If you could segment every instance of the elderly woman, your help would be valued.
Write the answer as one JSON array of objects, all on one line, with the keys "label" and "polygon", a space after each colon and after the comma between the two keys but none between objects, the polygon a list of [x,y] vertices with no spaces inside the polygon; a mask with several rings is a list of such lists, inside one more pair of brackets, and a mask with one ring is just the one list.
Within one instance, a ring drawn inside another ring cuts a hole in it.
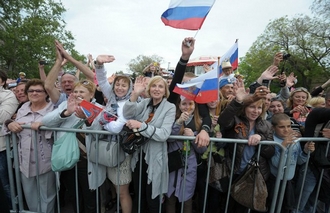
[{"label": "elderly woman", "polygon": [[[160,195],[167,192],[168,188],[168,178],[169,174],[168,169],[167,146],[166,141],[170,135],[172,130],[172,126],[174,122],[176,109],[174,104],[169,103],[166,98],[169,96],[168,83],[160,76],[156,76],[150,79],[147,89],[147,92],[150,98],[147,98],[138,103],[137,102],[138,97],[145,89],[143,82],[143,77],[138,77],[135,82],[133,91],[129,100],[125,104],[123,110],[123,115],[128,120],[126,124],[130,129],[144,130],[140,134],[151,139],[149,142],[140,147],[141,150],[137,150],[132,157],[131,164],[134,187],[136,193],[141,195],[141,212],[147,212],[148,208],[150,213],[159,212],[160,202]],[[133,203],[133,209],[138,209],[138,196],[136,196]],[[141,174],[141,192],[139,189],[139,177]],[[141,163],[142,168],[139,167]]]},{"label": "elderly woman", "polygon": [[308,115],[312,108],[308,105],[308,103],[311,98],[311,96],[309,92],[305,88],[301,87],[294,89],[290,94],[290,96],[287,102],[287,107],[284,112],[288,115],[293,118],[303,127],[305,126],[305,123],[307,115]]},{"label": "elderly woman", "polygon": [[[228,165],[230,166],[233,160],[234,160],[234,174],[233,181],[244,171],[252,157],[253,157],[257,149],[259,142],[263,140],[268,140],[273,141],[273,134],[270,123],[262,118],[265,108],[264,100],[259,97],[265,97],[268,91],[266,87],[262,86],[257,89],[254,96],[246,94],[245,89],[241,80],[237,80],[237,84],[238,88],[236,92],[236,96],[234,100],[229,103],[229,104],[220,115],[218,121],[223,134],[223,138],[248,139],[248,144],[241,143],[237,144],[236,154],[235,159],[230,159],[233,155],[234,149],[234,143],[227,144],[226,153],[228,157]],[[261,146],[260,158],[259,161],[261,173],[266,181],[270,172],[268,161],[274,154],[274,147],[269,145],[265,146]],[[244,212],[246,208],[233,201],[234,205],[230,205],[230,212]]]},{"label": "elderly woman", "polygon": [[[71,128],[83,119],[85,116],[78,104],[83,100],[90,102],[94,100],[93,99],[96,87],[92,81],[88,80],[83,80],[78,82],[74,85],[72,94],[68,98],[68,100],[63,102],[53,111],[45,116],[42,120],[42,125],[49,127]],[[97,182],[102,184],[104,180],[100,174],[98,177],[100,179],[96,179],[94,175],[94,170],[92,170],[92,166],[88,164],[86,150],[88,150],[87,138],[85,139],[85,134],[77,133],[77,138],[79,142],[80,154],[80,158],[77,164],[78,170],[78,181],[80,204],[81,204],[80,209],[83,212],[96,212],[96,193],[94,190],[90,190],[90,186],[91,182]],[[61,172],[66,173],[66,177],[68,177],[68,183],[66,186],[72,199],[75,195],[75,177],[74,179],[75,168]],[[57,138],[59,138],[66,133],[64,132],[57,132]],[[100,172],[105,172],[105,170],[100,169]],[[89,125],[87,121],[85,125]],[[86,129],[86,126],[81,127]]]},{"label": "elderly woman", "polygon": [[[41,212],[45,212],[49,213],[54,212],[56,194],[55,185],[55,174],[51,169],[51,153],[53,142],[50,131],[37,131],[37,148],[32,139],[32,133],[31,129],[23,129],[20,124],[31,124],[32,129],[37,129],[39,122],[41,122],[42,118],[55,109],[53,105],[49,100],[44,87],[44,82],[38,79],[33,79],[28,82],[25,87],[25,94],[27,94],[29,101],[24,104],[18,111],[15,121],[7,120],[5,124],[9,130],[17,134],[19,141],[18,148],[20,167],[21,177],[23,189],[29,210],[34,212],[38,211],[37,180],[37,175],[39,175],[40,191]],[[36,154],[37,151],[38,159],[35,158]],[[39,164],[35,164],[37,160]]]}]

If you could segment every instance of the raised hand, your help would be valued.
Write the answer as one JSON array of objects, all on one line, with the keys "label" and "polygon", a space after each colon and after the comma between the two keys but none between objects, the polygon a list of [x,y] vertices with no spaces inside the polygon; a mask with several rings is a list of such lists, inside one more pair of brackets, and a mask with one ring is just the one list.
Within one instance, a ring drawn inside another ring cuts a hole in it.
[{"label": "raised hand", "polygon": [[248,95],[249,95],[246,91],[246,89],[245,89],[243,81],[240,79],[236,79],[238,80],[234,83],[237,88],[236,91],[236,101],[240,103],[241,102],[243,102],[244,98]]},{"label": "raised hand", "polygon": [[279,70],[277,66],[272,65],[270,66],[262,73],[260,77],[261,79],[265,79],[272,80],[278,78],[277,76],[274,75],[279,71]]},{"label": "raised hand", "polygon": [[273,64],[275,66],[279,66],[280,62],[283,61],[283,53],[282,52],[278,52],[274,55],[274,59]]},{"label": "raised hand", "polygon": [[182,47],[181,45],[182,53],[181,59],[182,58],[184,60],[188,60],[193,52],[194,50],[195,39],[192,37],[189,37],[185,38],[182,42]]},{"label": "raised hand", "polygon": [[67,111],[69,115],[70,113],[70,115],[74,113],[76,109],[77,106],[76,99],[73,93],[71,93],[68,98],[67,103]]},{"label": "raised hand", "polygon": [[294,76],[294,74],[292,71],[288,77],[287,75],[286,82],[286,86],[290,88],[291,87],[294,85],[297,79],[297,76]]},{"label": "raised hand", "polygon": [[254,97],[255,100],[258,100],[262,98],[266,98],[267,94],[270,93],[270,89],[269,91],[268,87],[264,86],[261,86],[259,87],[255,90]]},{"label": "raised hand", "polygon": [[116,76],[117,75],[113,74],[109,77],[108,76],[108,81],[111,85],[113,83]]},{"label": "raised hand", "polygon": [[138,94],[139,95],[146,89],[144,81],[144,77],[143,76],[139,76],[135,79],[134,88],[134,92]]},{"label": "raised hand", "polygon": [[97,55],[96,62],[98,65],[101,65],[105,63],[110,63],[114,61],[115,59],[116,58],[112,55],[99,55],[98,57]]},{"label": "raised hand", "polygon": [[61,67],[64,59],[63,60],[63,56],[60,50],[59,49],[58,47],[57,49],[57,42],[59,41],[55,40],[55,44],[56,58],[57,61],[61,62]]},{"label": "raised hand", "polygon": [[64,58],[69,59],[71,56],[64,48],[62,44],[57,40],[55,40],[55,45],[56,47]]}]

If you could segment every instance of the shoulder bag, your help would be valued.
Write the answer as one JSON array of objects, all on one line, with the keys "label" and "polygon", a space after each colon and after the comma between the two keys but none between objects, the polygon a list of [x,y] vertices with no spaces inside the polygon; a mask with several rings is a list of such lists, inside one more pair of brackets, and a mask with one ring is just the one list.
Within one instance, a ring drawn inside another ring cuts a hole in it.
[{"label": "shoulder bag", "polygon": [[253,157],[247,167],[248,167],[242,175],[235,181],[231,187],[231,195],[235,201],[248,208],[260,212],[267,212],[266,202],[268,195],[267,187],[264,179],[262,174],[261,174],[258,161]]},{"label": "shoulder bag", "polygon": [[209,179],[209,185],[214,188],[221,192],[228,192],[229,184],[230,170],[227,164],[225,157],[221,156],[220,155],[216,153],[212,153],[211,160],[210,170]]},{"label": "shoulder bag", "polygon": [[[62,136],[55,141],[53,145],[51,159],[51,166],[53,171],[57,172],[61,171],[68,170],[74,167],[79,160],[80,156],[80,152],[76,134],[75,132],[65,132]],[[77,129],[81,127],[84,123],[84,120],[82,120],[72,127],[73,129]]]},{"label": "shoulder bag", "polygon": [[185,164],[184,155],[181,149],[177,143],[178,142],[173,142],[177,144],[178,148],[177,150],[173,151],[168,153],[168,165],[169,173],[176,171],[182,168],[184,168]]},{"label": "shoulder bag", "polygon": [[147,138],[138,133],[140,133],[144,131],[148,128],[148,124],[152,119],[154,115],[154,114],[153,110],[149,115],[148,119],[145,122],[147,125],[145,129],[139,131],[130,129],[125,125],[119,134],[120,145],[124,151],[125,152],[129,154],[132,154],[143,145],[147,143],[152,137],[154,134],[156,130],[156,128],[155,126],[152,134],[151,134],[149,138]]},{"label": "shoulder bag", "polygon": [[[110,167],[116,167],[117,165],[122,163],[125,159],[125,154],[123,150],[120,146],[118,142],[119,141],[110,141],[102,139],[101,138],[98,142],[98,150],[96,140],[91,142],[90,150],[89,155],[89,160],[94,163],[96,163],[96,159],[98,159],[98,163],[105,166]],[[98,154],[98,158],[96,157]]]},{"label": "shoulder bag", "polygon": [[138,133],[140,133],[144,131],[148,128],[148,124],[147,127],[145,129],[138,131],[134,131],[130,129],[125,125],[119,134],[120,145],[124,152],[129,153],[127,154],[132,154],[143,145],[147,143],[151,138],[154,134],[156,130],[156,128],[155,126],[153,132],[149,138],[147,138]]}]

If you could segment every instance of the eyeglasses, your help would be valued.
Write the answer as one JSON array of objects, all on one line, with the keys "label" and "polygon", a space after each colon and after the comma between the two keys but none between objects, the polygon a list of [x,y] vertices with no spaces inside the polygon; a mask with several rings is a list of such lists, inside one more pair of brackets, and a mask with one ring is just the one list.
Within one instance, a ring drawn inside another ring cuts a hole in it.
[{"label": "eyeglasses", "polygon": [[37,90],[30,89],[32,90],[27,90],[28,93],[35,93],[33,92],[40,93],[45,92],[45,90],[35,89]]}]

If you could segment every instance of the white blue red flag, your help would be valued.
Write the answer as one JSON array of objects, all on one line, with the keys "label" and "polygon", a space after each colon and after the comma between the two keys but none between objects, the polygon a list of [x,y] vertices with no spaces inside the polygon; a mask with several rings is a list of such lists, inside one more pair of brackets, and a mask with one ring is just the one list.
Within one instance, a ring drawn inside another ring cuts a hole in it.
[{"label": "white blue red flag", "polygon": [[170,26],[174,28],[192,30],[199,30],[201,27],[206,17],[214,4],[215,0],[171,0],[169,7],[162,15],[161,18],[162,22],[167,26]]},{"label": "white blue red flag", "polygon": [[[218,69],[212,69],[212,70],[208,72],[190,80],[189,82],[182,84],[177,84],[173,91],[183,96],[188,99],[193,100],[197,103],[207,103],[214,100],[218,100],[219,93],[218,78]],[[218,67],[217,62],[215,62],[215,67]]]},{"label": "white blue red flag", "polygon": [[222,69],[221,65],[223,61],[227,60],[231,63],[233,71],[234,69],[235,71],[238,67],[238,42],[236,39],[236,41],[232,47],[220,58],[219,70],[219,74],[221,77],[222,73]]},{"label": "white blue red flag", "polygon": [[[221,68],[216,61],[212,66],[214,68],[209,72],[208,72],[190,80],[189,82],[181,84],[177,84],[173,91],[185,97],[198,103],[207,103],[211,101],[218,100],[219,96],[219,69],[216,68]],[[237,69],[238,65],[238,42],[236,41],[234,45],[220,58],[220,64],[225,60],[230,59],[233,68]]]}]

